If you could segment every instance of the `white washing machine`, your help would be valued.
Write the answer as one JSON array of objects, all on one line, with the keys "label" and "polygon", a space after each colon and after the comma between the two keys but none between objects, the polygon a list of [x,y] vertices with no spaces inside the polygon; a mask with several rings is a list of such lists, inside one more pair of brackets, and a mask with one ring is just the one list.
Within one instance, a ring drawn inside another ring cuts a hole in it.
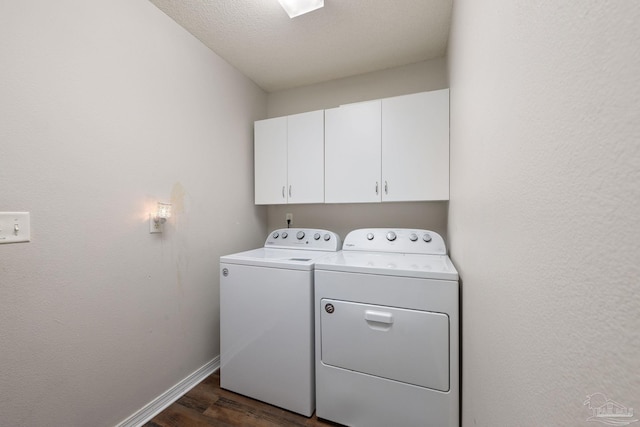
[{"label": "white washing machine", "polygon": [[432,231],[404,229],[363,229],[350,232],[345,239],[342,250],[317,262],[315,267],[316,357],[316,416],[349,426],[384,427],[394,426],[459,427],[459,295],[458,274],[446,253],[445,244],[441,236]]},{"label": "white washing machine", "polygon": [[276,230],[267,237],[264,247],[220,258],[220,308],[221,342],[220,371],[221,387],[306,416],[311,416],[315,408],[313,283],[313,267],[317,259],[340,250],[342,242],[337,234],[326,230],[292,228]]}]

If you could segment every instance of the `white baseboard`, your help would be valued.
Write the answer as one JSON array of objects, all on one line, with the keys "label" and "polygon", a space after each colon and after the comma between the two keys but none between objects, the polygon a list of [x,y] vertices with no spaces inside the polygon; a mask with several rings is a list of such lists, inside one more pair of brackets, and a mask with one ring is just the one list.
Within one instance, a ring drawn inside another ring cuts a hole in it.
[{"label": "white baseboard", "polygon": [[220,359],[217,355],[216,357],[195,371],[175,385],[166,391],[116,426],[117,427],[139,427],[150,420],[181,397],[220,367]]}]

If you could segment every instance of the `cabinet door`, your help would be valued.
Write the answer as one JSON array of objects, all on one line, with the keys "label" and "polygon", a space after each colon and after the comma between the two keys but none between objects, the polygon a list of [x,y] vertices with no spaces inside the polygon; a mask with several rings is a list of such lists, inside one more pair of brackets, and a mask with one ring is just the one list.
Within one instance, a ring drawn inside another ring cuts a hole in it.
[{"label": "cabinet door", "polygon": [[336,203],[377,202],[381,200],[381,185],[380,181],[381,171],[381,135],[380,131],[381,117],[380,100],[346,105],[333,109],[325,110],[325,203]]},{"label": "cabinet door", "polygon": [[324,203],[324,110],[288,116],[288,186],[287,191],[288,203]]},{"label": "cabinet door", "polygon": [[286,203],[287,167],[287,116],[254,122],[254,136],[255,204],[281,204]]},{"label": "cabinet door", "polygon": [[449,200],[449,89],[440,90],[384,99],[382,105],[382,201]]}]

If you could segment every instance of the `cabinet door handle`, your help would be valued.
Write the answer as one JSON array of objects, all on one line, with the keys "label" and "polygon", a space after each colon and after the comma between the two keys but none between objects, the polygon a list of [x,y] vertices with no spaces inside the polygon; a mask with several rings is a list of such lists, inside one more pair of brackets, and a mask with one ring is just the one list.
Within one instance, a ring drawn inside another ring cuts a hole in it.
[{"label": "cabinet door handle", "polygon": [[285,186],[283,186],[282,189],[282,197],[284,200],[285,196]]},{"label": "cabinet door handle", "polygon": [[289,185],[289,192],[288,190],[289,197],[292,197],[292,187],[293,186]]},{"label": "cabinet door handle", "polygon": [[379,193],[379,184],[376,180],[375,190],[375,194],[378,195]]},{"label": "cabinet door handle", "polygon": [[385,179],[384,188],[385,194],[388,194],[388,184],[386,180]]}]

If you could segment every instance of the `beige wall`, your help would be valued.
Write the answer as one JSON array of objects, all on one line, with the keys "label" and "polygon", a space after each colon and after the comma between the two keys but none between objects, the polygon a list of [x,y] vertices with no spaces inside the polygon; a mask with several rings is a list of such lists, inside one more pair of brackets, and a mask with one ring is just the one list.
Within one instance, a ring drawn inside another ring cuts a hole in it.
[{"label": "beige wall", "polygon": [[292,227],[308,227],[326,229],[337,232],[343,239],[349,231],[360,228],[382,227],[407,228],[424,228],[432,230],[446,237],[447,202],[407,202],[406,203],[354,204],[341,204],[285,205],[269,206],[268,211],[269,218],[268,225],[269,230],[287,227],[286,218],[286,213],[293,213]]},{"label": "beige wall", "polygon": [[628,407],[640,408],[640,142],[640,52],[640,8],[636,2],[550,2],[501,1],[492,3],[464,0],[455,2],[449,52],[451,99],[451,198],[449,206],[450,254],[462,277],[462,418],[464,426],[575,426],[591,424],[586,421],[592,413],[583,403],[589,394],[599,392]]},{"label": "beige wall", "polygon": [[[0,211],[31,211],[32,242],[0,246],[0,425],[16,427],[59,426],[114,426],[219,354],[218,256],[263,244],[267,209],[253,206],[253,156],[252,121],[266,116],[266,94],[145,0],[51,2],[50,0],[0,2]],[[176,209],[163,235],[150,234],[147,215],[157,201],[171,201]]]},{"label": "beige wall", "polygon": [[[268,94],[268,117],[274,117],[334,107],[343,104],[444,88],[448,87],[447,79],[446,62],[443,58],[405,66],[273,93]],[[339,233],[343,239],[348,232],[356,228],[375,227],[393,227],[424,228],[438,232],[446,238],[447,202],[410,202],[400,203],[313,205],[285,205],[269,206],[267,210],[269,230],[286,227],[285,214],[289,212],[295,216],[292,226],[328,229]]]},{"label": "beige wall", "polygon": [[268,98],[268,117],[275,117],[316,110],[336,107],[342,104],[364,101],[425,91],[448,88],[446,62],[445,58],[440,58],[404,66],[355,76],[287,90],[269,93]]}]

